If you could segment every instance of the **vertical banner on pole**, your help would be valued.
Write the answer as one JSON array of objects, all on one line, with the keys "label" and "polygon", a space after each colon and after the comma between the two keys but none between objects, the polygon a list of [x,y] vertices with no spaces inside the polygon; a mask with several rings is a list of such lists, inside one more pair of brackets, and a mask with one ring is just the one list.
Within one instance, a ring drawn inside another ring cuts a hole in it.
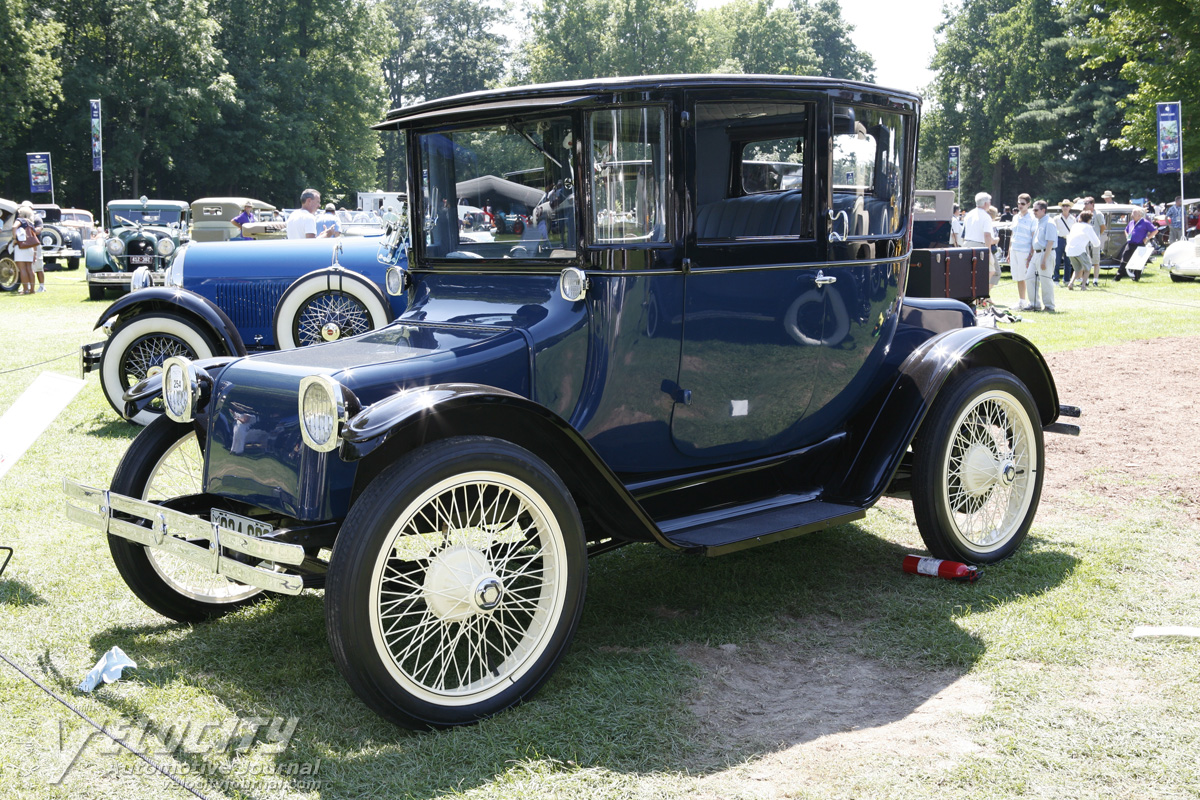
[{"label": "vertical banner on pole", "polygon": [[1182,172],[1181,122],[1180,102],[1157,103],[1158,157],[1158,174]]},{"label": "vertical banner on pole", "polygon": [[27,153],[31,194],[52,192],[52,180],[51,159],[49,153]]},{"label": "vertical banner on pole", "polygon": [[946,186],[947,189],[957,189],[959,186],[959,162],[960,146],[949,146],[949,159]]},{"label": "vertical banner on pole", "polygon": [[90,117],[91,145],[93,164],[93,171],[102,171],[103,166],[102,159],[101,116],[101,104],[99,99],[94,99],[90,101]]}]

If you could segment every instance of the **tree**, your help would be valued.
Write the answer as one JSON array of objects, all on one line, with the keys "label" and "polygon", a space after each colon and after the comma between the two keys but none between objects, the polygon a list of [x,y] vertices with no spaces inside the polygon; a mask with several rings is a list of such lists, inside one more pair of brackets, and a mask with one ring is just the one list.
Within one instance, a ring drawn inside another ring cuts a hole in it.
[{"label": "tree", "polygon": [[53,110],[62,98],[61,65],[54,53],[61,45],[63,25],[34,12],[27,0],[7,0],[0,15],[0,40],[5,44],[0,53],[0,107],[5,111],[0,117],[0,183],[6,187],[6,196],[17,196],[16,187],[23,186],[27,191],[25,153],[32,141],[27,138],[34,121],[41,114]]},{"label": "tree", "polygon": [[[806,75],[821,74],[821,59],[811,44],[810,32],[795,9],[774,6],[771,0],[733,0],[725,4],[701,13],[700,17],[705,33],[706,69],[717,73],[778,74]],[[798,0],[806,7],[805,0]]]},{"label": "tree", "polygon": [[807,40],[817,57],[819,64],[815,73],[805,73],[837,78],[868,81],[874,81],[874,58],[854,44],[853,33],[854,27],[842,18],[840,0],[819,0],[813,5],[810,0],[792,0],[791,9],[796,15]]}]

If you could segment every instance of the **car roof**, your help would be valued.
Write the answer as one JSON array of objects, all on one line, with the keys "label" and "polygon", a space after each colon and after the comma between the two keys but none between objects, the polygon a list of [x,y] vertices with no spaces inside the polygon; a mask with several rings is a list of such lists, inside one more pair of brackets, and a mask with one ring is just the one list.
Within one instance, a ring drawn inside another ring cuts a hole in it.
[{"label": "car roof", "polygon": [[82,213],[94,218],[93,214],[90,210],[78,208],[64,208],[60,210],[64,213]]},{"label": "car roof", "polygon": [[455,114],[514,111],[559,107],[588,99],[596,95],[616,92],[676,88],[776,89],[781,88],[814,89],[853,89],[889,95],[919,105],[921,97],[911,92],[887,88],[868,83],[820,77],[770,75],[685,75],[675,74],[578,80],[472,92],[436,99],[389,111],[385,120],[372,127],[379,129],[396,127],[401,123]]},{"label": "car roof", "polygon": [[[181,211],[190,209],[190,204],[183,201],[167,200],[147,199],[145,205],[147,207],[176,209]],[[143,207],[142,201],[140,200],[115,200],[111,201],[106,205],[110,209],[137,209]]]},{"label": "car roof", "polygon": [[248,203],[258,210],[275,210],[276,207],[268,203],[252,198],[236,196],[225,196],[221,197],[205,197],[192,201],[192,207],[202,203],[235,205],[240,208]]}]

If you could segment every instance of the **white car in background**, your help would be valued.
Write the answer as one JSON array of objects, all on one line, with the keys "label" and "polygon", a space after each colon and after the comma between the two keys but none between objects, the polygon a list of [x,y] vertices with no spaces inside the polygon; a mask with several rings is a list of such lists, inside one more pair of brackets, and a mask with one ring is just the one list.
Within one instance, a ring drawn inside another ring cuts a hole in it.
[{"label": "white car in background", "polygon": [[1162,266],[1170,275],[1172,282],[1192,281],[1200,278],[1200,234],[1190,239],[1178,241],[1168,247],[1163,255]]}]

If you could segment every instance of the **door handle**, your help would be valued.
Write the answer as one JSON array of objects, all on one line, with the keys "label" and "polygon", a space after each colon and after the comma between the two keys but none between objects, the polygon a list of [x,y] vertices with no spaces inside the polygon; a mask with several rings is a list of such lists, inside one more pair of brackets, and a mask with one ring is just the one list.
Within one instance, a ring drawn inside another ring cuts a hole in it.
[{"label": "door handle", "polygon": [[824,286],[835,283],[837,280],[836,276],[825,276],[822,271],[819,271],[815,279],[816,286]]}]

